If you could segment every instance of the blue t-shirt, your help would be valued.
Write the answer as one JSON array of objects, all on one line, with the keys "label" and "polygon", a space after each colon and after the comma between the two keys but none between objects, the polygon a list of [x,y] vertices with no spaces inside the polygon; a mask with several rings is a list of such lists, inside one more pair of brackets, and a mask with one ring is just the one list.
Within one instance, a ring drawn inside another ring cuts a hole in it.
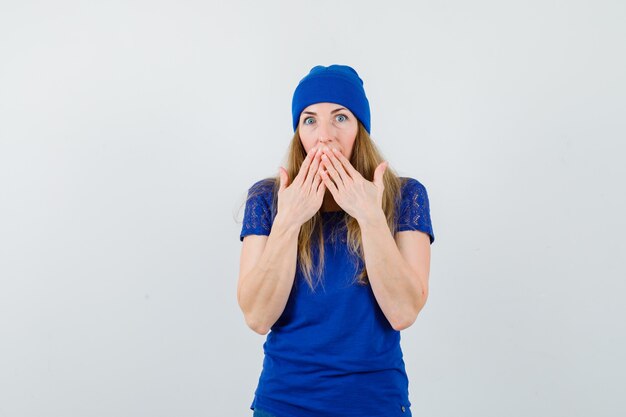
[{"label": "blue t-shirt", "polygon": [[[295,280],[284,311],[269,332],[263,345],[264,355],[263,367],[250,409],[257,407],[280,417],[411,417],[407,375],[400,343],[400,332],[393,329],[378,305],[370,286],[351,283],[364,265],[364,261],[349,253],[346,242],[344,211],[322,212],[325,259],[322,282],[312,293],[297,264]],[[432,245],[434,237],[429,210],[429,201],[425,187],[416,179],[406,178],[401,191],[401,204],[396,209],[398,224],[396,231],[417,230],[428,233]],[[272,208],[272,182],[259,180],[247,191],[260,194],[247,201],[240,240],[250,234],[269,235],[275,212]],[[313,283],[317,281],[315,267],[319,255],[315,242],[312,246],[313,264]]]}]

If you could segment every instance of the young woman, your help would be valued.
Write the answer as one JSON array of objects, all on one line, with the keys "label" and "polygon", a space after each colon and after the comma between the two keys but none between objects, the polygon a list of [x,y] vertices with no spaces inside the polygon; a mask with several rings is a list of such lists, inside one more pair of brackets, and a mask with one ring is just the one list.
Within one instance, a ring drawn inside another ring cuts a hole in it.
[{"label": "young woman", "polygon": [[290,144],[286,169],[281,168],[278,177],[257,181],[249,188],[240,240],[242,244],[237,300],[248,327],[265,336],[263,368],[250,409],[254,411],[253,417],[411,417],[407,377],[400,342],[400,331],[414,323],[427,298],[431,245],[434,240],[426,189],[418,180],[408,177],[399,177],[391,171],[370,137],[370,110],[361,79],[353,68],[344,65],[314,66],[296,87],[292,102],[294,136]]}]

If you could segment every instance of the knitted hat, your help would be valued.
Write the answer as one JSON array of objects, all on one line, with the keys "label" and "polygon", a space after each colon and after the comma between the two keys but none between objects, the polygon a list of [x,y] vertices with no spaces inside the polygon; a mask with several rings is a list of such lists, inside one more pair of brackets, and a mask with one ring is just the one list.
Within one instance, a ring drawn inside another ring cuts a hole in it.
[{"label": "knitted hat", "polygon": [[335,64],[327,67],[319,65],[312,68],[307,76],[301,80],[295,90],[292,101],[293,130],[297,128],[301,112],[309,105],[321,102],[330,102],[340,104],[349,109],[358,119],[370,134],[370,112],[369,103],[364,90],[362,80],[354,69],[348,66]]}]

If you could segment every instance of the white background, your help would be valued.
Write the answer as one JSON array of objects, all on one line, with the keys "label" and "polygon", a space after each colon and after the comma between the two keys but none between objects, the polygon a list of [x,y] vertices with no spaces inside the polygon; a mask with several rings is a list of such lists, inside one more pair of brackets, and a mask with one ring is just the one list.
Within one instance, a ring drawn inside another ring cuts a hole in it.
[{"label": "white background", "polygon": [[622,1],[333,1],[105,1],[2,1],[0,7],[0,417],[94,416],[152,417],[251,416],[250,405],[262,365],[264,337],[248,329],[236,301],[242,208],[248,187],[261,178],[277,174],[292,135],[291,100],[296,84],[314,65],[347,64],[359,71],[372,106],[372,137],[397,173],[419,179],[428,189],[434,233],[429,300],[414,325],[401,332],[414,416],[467,416],[623,416],[626,341],[624,295],[626,289],[625,246],[626,34],[626,7]]}]

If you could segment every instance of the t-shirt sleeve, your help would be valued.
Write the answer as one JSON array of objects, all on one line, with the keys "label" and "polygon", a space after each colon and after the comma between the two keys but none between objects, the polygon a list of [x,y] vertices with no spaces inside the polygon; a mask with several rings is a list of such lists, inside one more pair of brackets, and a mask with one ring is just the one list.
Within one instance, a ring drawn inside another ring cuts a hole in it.
[{"label": "t-shirt sleeve", "polygon": [[417,230],[427,233],[430,239],[430,245],[434,242],[435,238],[432,225],[430,213],[429,200],[426,188],[418,180],[411,178],[407,178],[402,188],[401,195],[401,201],[399,209],[397,231]]},{"label": "t-shirt sleeve", "polygon": [[244,215],[240,237],[240,241],[243,241],[244,237],[251,234],[258,235],[269,235],[272,223],[272,200],[273,184],[267,182],[262,180],[256,183],[249,189],[245,207]]}]

